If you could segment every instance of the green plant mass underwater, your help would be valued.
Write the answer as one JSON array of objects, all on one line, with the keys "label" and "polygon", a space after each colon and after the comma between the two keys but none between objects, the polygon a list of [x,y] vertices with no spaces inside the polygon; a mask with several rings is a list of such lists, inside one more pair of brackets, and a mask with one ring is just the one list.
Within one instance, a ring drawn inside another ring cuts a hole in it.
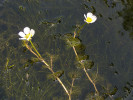
[{"label": "green plant mass underwater", "polygon": [[133,85],[132,72],[133,70],[132,65],[133,52],[132,32],[133,34],[132,25],[132,8],[133,4],[132,0],[103,0],[99,1],[95,0],[83,0],[79,1],[73,0],[74,1],[68,0],[63,1],[61,0],[30,0],[1,0],[0,3],[0,56],[1,54],[0,63],[0,100],[133,100],[132,92]]}]

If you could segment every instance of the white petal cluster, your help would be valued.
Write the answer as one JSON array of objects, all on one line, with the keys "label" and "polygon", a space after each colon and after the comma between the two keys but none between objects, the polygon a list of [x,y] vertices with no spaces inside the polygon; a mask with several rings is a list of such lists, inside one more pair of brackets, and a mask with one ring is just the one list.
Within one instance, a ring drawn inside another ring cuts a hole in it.
[{"label": "white petal cluster", "polygon": [[88,12],[86,16],[84,13],[85,20],[84,21],[89,24],[90,23],[94,23],[97,19],[97,17],[90,12]]},{"label": "white petal cluster", "polygon": [[25,27],[22,33],[22,31],[21,30],[18,34],[21,38],[18,39],[20,40],[28,40],[28,41],[34,36],[35,32],[35,30],[28,28],[30,27]]}]

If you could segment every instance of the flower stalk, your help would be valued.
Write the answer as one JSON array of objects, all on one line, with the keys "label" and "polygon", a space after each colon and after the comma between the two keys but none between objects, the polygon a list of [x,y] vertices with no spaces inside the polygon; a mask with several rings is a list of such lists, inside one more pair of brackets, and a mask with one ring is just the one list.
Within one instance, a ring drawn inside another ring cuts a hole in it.
[{"label": "flower stalk", "polygon": [[93,85],[97,94],[99,94],[98,90],[97,89],[95,84],[87,72],[85,68],[85,66],[83,69],[86,75],[90,81]]},{"label": "flower stalk", "polygon": [[87,23],[84,23],[79,29],[77,32],[78,35],[79,33],[82,29]]},{"label": "flower stalk", "polygon": [[[49,65],[44,59],[35,47],[31,40],[35,33],[35,30],[28,28],[30,27],[26,27],[23,29],[23,33],[21,30],[18,34],[21,38],[18,39],[21,40],[25,40],[29,41],[32,47],[32,48],[29,46],[27,42],[24,42],[27,49],[37,57],[38,59],[39,60],[44,63],[51,72],[53,75],[58,81],[63,88],[67,95],[68,95],[69,99],[70,100],[71,100],[72,89],[74,84],[74,80],[76,79],[72,79],[72,85],[70,91],[68,91],[68,90],[59,77],[55,75],[55,73],[52,68],[53,68],[52,65],[52,57],[51,60],[51,64]],[[77,32],[74,32],[74,37],[75,39],[76,35],[79,35],[79,33],[86,24],[87,23],[87,24],[94,23],[97,19],[97,17],[91,13],[89,11],[86,16],[84,13],[85,20],[83,21],[87,22],[85,23],[81,26]],[[82,66],[84,71],[86,74],[86,75],[90,81],[93,85],[95,89],[95,90],[98,94],[98,91],[95,84],[87,72],[84,65],[80,62],[81,66]],[[74,46],[72,46],[75,54],[78,59],[79,59],[77,52]]]},{"label": "flower stalk", "polygon": [[[99,94],[98,90],[97,89],[95,84],[87,72],[87,70],[86,70],[84,65],[80,63],[83,68],[83,70],[90,81],[93,85],[97,94]],[[73,45],[73,49],[75,54],[77,58],[78,59],[79,59],[78,55],[74,46]]]},{"label": "flower stalk", "polygon": [[[51,62],[51,66],[46,62],[35,47],[31,40],[35,33],[35,31],[34,30],[29,28],[30,27],[26,27],[23,29],[23,33],[21,30],[18,34],[21,38],[18,39],[21,40],[25,40],[29,41],[32,47],[32,48],[28,45],[28,43],[24,41],[24,43],[27,49],[37,57],[40,61],[44,63],[51,72],[55,78],[55,79],[59,80],[58,81],[61,85],[65,91],[69,98],[69,100],[71,100],[71,94],[63,83],[58,76],[55,75],[55,73],[52,68],[53,68],[52,65],[52,59]],[[33,48],[33,50],[31,49]]]},{"label": "flower stalk", "polygon": [[[71,100],[71,95],[64,84],[63,84],[63,82],[60,80],[60,78],[54,75],[55,72],[53,71],[52,66],[49,65],[42,57],[39,52],[37,50],[32,42],[31,39],[30,42],[34,50],[35,50],[35,52],[29,47],[28,44],[25,44],[26,47],[30,52],[33,53],[40,61],[43,62],[47,67],[51,71],[54,76],[58,81],[61,85],[65,91],[69,98],[69,100]],[[36,52],[36,53],[35,53]]]},{"label": "flower stalk", "polygon": [[30,42],[33,48],[40,58],[42,58],[40,54],[37,50],[33,44],[31,40],[30,41]]},{"label": "flower stalk", "polygon": [[[97,17],[91,13],[89,11],[86,16],[84,13],[85,20],[83,21],[87,22],[85,23],[81,26],[77,32],[77,35],[79,35],[79,33],[81,30],[86,24],[87,23],[87,24],[94,23],[97,19]],[[83,70],[91,83],[92,83],[94,87],[97,94],[99,94],[99,93],[95,84],[87,72],[87,70],[86,70],[84,65],[80,62],[79,62],[83,68]],[[74,46],[72,46],[74,52],[77,58],[78,60],[79,58],[77,52]],[[76,32],[74,32],[74,39],[76,36]]]}]

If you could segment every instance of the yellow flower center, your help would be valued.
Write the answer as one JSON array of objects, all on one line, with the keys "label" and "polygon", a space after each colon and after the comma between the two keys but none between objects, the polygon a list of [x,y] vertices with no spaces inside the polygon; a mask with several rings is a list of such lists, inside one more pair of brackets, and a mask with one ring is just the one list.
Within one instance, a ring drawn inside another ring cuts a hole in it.
[{"label": "yellow flower center", "polygon": [[28,39],[27,40],[31,39],[32,35],[29,33],[30,34],[26,34],[24,38]]},{"label": "yellow flower center", "polygon": [[87,16],[86,22],[90,23],[91,21],[92,23],[92,18],[88,17]]}]

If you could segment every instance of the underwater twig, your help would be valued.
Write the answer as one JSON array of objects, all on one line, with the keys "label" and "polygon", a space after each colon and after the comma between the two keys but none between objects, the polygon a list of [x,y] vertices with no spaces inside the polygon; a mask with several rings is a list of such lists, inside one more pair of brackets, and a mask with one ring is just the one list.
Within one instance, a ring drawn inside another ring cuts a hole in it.
[{"label": "underwater twig", "polygon": [[8,71],[9,69],[8,70],[9,64],[9,59],[7,57],[7,63],[6,61],[5,69],[7,72],[9,76],[9,80],[12,85],[11,78],[10,71]]},{"label": "underwater twig", "polygon": [[[87,72],[84,65],[80,63],[82,65],[83,69],[86,74],[86,75],[90,81],[93,85],[95,89],[95,90],[97,93],[98,95],[99,93],[97,89],[95,84]],[[77,58],[79,59],[78,55],[74,46],[73,45],[73,49]]]},{"label": "underwater twig", "polygon": [[7,60],[5,64],[5,68],[3,72],[0,74],[3,74],[4,75],[3,82],[6,82],[4,83],[5,85],[5,89],[6,87],[5,92],[7,92],[8,96],[10,95],[13,96],[13,90],[12,90],[14,83],[13,85],[12,80],[10,68],[14,66],[15,65],[11,65],[10,67],[9,62],[9,58],[7,58]]},{"label": "underwater twig", "polygon": [[28,45],[29,44],[25,44],[26,48],[38,58],[40,57],[35,53],[34,52]]},{"label": "underwater twig", "polygon": [[44,60],[36,49],[32,42],[31,40],[31,42],[34,47],[33,47],[36,52],[38,52],[38,55],[29,47],[27,43],[25,45],[27,49],[31,52],[40,60],[47,66],[49,66],[47,62]]},{"label": "underwater twig", "polygon": [[[54,74],[55,72],[53,71],[52,66],[49,65],[41,56],[38,51],[36,50],[35,46],[33,45],[32,41],[30,41],[30,42],[35,51],[36,51],[36,53],[29,47],[28,44],[25,44],[26,47],[30,52],[33,53],[40,61],[44,63],[47,67],[51,71],[55,78],[58,80],[58,81],[61,85],[69,97],[69,100],[71,100],[71,96],[66,87],[60,79],[59,77]],[[37,53],[37,54],[36,53]]]},{"label": "underwater twig", "polygon": [[[84,65],[80,63],[82,65],[83,69],[86,74],[86,75],[90,81],[93,85],[95,89],[95,90],[97,93],[98,95],[99,93],[97,89],[95,84],[87,72]],[[77,52],[74,46],[72,46],[73,48],[73,50],[77,58],[79,59]],[[79,31],[83,28],[86,23],[82,25]],[[76,36],[76,32],[74,32],[74,39]]]},{"label": "underwater twig", "polygon": [[50,60],[51,65],[50,63],[51,67],[54,65],[53,64],[53,60],[51,55]]},{"label": "underwater twig", "polygon": [[93,85],[95,89],[95,90],[97,93],[98,95],[99,93],[97,89],[95,84],[87,72],[85,68],[85,66],[83,69],[86,74],[86,75],[90,81]]},{"label": "underwater twig", "polygon": [[8,57],[5,65],[5,68],[7,72],[9,60]]},{"label": "underwater twig", "polygon": [[60,79],[60,78],[54,75],[54,71],[53,71],[52,67],[50,67],[42,58],[42,61],[45,65],[46,63],[47,68],[52,72],[54,76],[58,81],[61,85],[69,97],[69,100],[71,100],[70,94],[67,89],[63,83]]},{"label": "underwater twig", "polygon": [[110,100],[114,100],[110,94],[109,97],[112,99]]},{"label": "underwater twig", "polygon": [[76,36],[76,32],[74,30],[74,39]]},{"label": "underwater twig", "polygon": [[65,91],[68,95],[69,97],[69,93],[65,86],[60,79],[60,78],[54,75],[54,72],[52,68],[48,66],[48,69],[52,72],[54,76],[59,82],[61,84]]},{"label": "underwater twig", "polygon": [[97,72],[95,77],[96,78],[92,80],[95,81],[98,75],[98,66],[97,68]]},{"label": "underwater twig", "polygon": [[76,56],[78,59],[78,55],[74,46],[73,45],[73,49]]},{"label": "underwater twig", "polygon": [[72,82],[70,92],[70,96],[72,93],[72,89],[74,85],[75,78],[72,78]]}]

